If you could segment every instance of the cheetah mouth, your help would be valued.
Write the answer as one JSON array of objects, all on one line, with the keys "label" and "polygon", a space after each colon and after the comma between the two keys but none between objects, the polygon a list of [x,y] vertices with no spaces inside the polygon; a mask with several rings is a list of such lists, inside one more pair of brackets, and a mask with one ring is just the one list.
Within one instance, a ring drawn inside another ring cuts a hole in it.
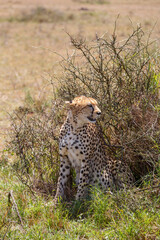
[{"label": "cheetah mouth", "polygon": [[96,122],[96,119],[94,119],[91,117],[87,117],[89,121],[94,122],[92,123]]}]

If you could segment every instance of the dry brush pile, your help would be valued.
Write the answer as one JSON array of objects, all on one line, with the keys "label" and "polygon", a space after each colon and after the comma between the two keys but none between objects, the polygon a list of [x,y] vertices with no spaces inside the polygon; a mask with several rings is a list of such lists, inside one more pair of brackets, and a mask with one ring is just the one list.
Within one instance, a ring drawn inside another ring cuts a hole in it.
[{"label": "dry brush pile", "polygon": [[101,127],[106,143],[106,150],[112,157],[117,158],[128,163],[132,170],[136,180],[140,180],[144,175],[157,172],[160,150],[159,109],[160,107],[158,94],[160,75],[159,63],[160,57],[158,48],[155,43],[146,37],[141,27],[137,27],[128,38],[122,41],[118,41],[116,35],[116,27],[111,38],[105,36],[99,37],[97,35],[94,41],[88,42],[86,40],[70,37],[74,49],[73,54],[69,54],[62,62],[63,76],[59,81],[59,86],[55,91],[52,104],[48,106],[41,104],[37,106],[35,101],[31,106],[24,107],[16,111],[12,117],[12,131],[9,148],[12,153],[16,153],[16,160],[14,164],[14,168],[21,180],[33,189],[38,187],[49,194],[54,190],[57,179],[57,174],[59,165],[58,148],[58,131],[64,119],[65,111],[64,100],[72,100],[75,96],[84,95],[96,98],[102,111],[102,116],[99,123]]}]

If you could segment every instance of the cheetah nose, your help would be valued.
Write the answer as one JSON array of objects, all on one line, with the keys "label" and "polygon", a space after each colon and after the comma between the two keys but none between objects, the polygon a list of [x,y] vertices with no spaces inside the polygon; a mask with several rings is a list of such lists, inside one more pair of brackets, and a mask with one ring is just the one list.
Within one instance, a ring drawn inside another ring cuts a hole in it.
[{"label": "cheetah nose", "polygon": [[101,114],[100,110],[98,113],[97,111],[97,115],[101,115]]}]

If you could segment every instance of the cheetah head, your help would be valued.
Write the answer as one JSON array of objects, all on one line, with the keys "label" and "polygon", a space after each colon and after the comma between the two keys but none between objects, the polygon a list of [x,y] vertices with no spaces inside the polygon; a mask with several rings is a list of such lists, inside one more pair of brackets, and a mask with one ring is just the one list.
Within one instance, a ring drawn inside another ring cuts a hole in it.
[{"label": "cheetah head", "polygon": [[101,113],[101,111],[98,107],[97,105],[97,101],[94,99],[90,97],[89,98],[84,96],[82,96],[74,98],[72,102],[67,104],[69,104],[70,111],[71,109],[72,120],[77,123],[77,124],[81,126],[87,123],[95,123],[96,121],[99,117]]}]

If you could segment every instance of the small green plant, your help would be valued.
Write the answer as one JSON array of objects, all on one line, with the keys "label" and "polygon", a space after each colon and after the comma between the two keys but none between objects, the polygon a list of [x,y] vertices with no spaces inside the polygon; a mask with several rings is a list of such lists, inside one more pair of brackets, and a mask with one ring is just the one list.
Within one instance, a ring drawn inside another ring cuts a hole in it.
[{"label": "small green plant", "polygon": [[[158,216],[160,215],[159,209],[156,214],[156,208],[149,209],[154,202],[156,196],[158,202],[160,201],[159,194],[158,185],[156,190],[146,189],[142,190],[132,189],[132,191],[121,191],[116,194],[110,194],[112,193],[105,194],[100,191],[95,189],[93,193],[93,198],[90,204],[89,210],[93,220],[98,227],[102,229],[110,229],[106,235],[108,236],[108,239],[141,239],[145,237],[148,239],[158,239],[159,234],[160,232],[158,228],[159,222]],[[154,226],[156,226],[154,231]]]}]

